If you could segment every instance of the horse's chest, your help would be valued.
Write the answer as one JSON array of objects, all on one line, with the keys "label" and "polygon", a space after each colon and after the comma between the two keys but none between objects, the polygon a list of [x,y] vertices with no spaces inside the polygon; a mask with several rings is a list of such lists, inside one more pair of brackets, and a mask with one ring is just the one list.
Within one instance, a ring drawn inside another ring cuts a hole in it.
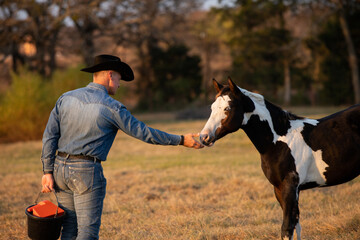
[{"label": "horse's chest", "polygon": [[261,155],[262,164],[262,168],[265,175],[272,185],[279,186],[287,175],[291,172],[296,171],[295,161],[291,153],[291,150],[285,142],[278,141],[265,153]]}]

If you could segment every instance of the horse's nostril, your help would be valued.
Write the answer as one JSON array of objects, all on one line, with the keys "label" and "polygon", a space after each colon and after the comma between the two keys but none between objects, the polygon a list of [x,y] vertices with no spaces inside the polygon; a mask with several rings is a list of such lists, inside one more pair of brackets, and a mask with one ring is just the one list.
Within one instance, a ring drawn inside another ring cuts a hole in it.
[{"label": "horse's nostril", "polygon": [[209,136],[208,134],[201,134],[200,137],[200,141],[202,142],[206,142],[208,140]]}]

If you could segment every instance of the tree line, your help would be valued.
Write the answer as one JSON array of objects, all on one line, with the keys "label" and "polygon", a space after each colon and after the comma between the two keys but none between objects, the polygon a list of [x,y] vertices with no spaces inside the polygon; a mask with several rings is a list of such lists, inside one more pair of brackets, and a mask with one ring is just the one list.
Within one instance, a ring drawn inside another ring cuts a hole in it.
[{"label": "tree line", "polygon": [[[139,99],[138,108],[163,108],[167,104],[180,106],[193,101],[201,96],[206,101],[209,97],[211,78],[218,74],[225,79],[229,74],[241,86],[250,90],[258,90],[274,101],[285,104],[347,104],[360,102],[359,71],[360,33],[360,3],[355,0],[321,0],[311,1],[289,0],[240,0],[232,1],[230,6],[226,6],[227,1],[221,1],[225,6],[210,10],[202,18],[195,18],[204,0],[74,0],[0,0],[0,62],[11,56],[13,72],[18,72],[20,65],[25,65],[31,70],[38,73],[46,79],[50,79],[57,67],[57,53],[61,52],[65,55],[75,53],[80,56],[85,65],[91,65],[94,55],[107,47],[98,42],[107,37],[114,46],[124,46],[134,49],[137,57],[137,95]],[[222,47],[226,47],[230,53],[232,63],[231,68],[218,73],[212,70],[214,56],[222,51]],[[308,34],[302,37],[296,36],[294,32],[296,25],[289,25],[289,19],[298,16],[299,21],[309,21],[310,25]],[[22,54],[20,47],[27,42],[32,43],[36,49],[31,55]],[[190,53],[195,51],[199,56]]]},{"label": "tree line", "polygon": [[[359,68],[358,58],[360,51],[359,37],[360,11],[360,3],[354,0],[302,1],[280,0],[276,1],[268,0],[259,1],[245,0],[236,0],[235,4],[236,8],[220,9],[215,12],[221,15],[221,22],[226,34],[226,41],[230,47],[233,60],[232,75],[239,79],[242,86],[257,89],[287,105],[295,102],[314,104],[324,103],[331,104],[343,104],[360,103]],[[299,37],[294,34],[298,24],[308,21],[309,31],[306,36]],[[293,16],[299,16],[297,23],[288,21]]]}]

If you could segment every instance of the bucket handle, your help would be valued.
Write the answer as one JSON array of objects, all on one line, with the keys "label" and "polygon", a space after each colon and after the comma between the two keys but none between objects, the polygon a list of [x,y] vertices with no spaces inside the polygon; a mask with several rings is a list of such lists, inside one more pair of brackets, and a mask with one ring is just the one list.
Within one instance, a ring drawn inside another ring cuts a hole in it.
[{"label": "bucket handle", "polygon": [[[56,218],[58,213],[59,204],[57,196],[55,192],[56,191],[52,191],[51,189],[50,193],[51,191],[54,195],[56,199],[57,208],[56,211],[54,218]],[[40,191],[35,201],[35,205],[39,204],[38,203],[39,198],[40,196],[43,192]]]}]

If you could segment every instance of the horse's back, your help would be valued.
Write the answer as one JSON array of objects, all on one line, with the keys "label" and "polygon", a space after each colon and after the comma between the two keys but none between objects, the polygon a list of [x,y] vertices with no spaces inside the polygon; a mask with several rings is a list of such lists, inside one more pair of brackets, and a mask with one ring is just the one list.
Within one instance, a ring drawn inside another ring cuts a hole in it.
[{"label": "horse's back", "polygon": [[325,175],[327,179],[327,185],[333,185],[342,183],[351,180],[360,174],[360,105],[355,105],[342,111],[318,120],[319,122],[316,126],[310,125],[306,125],[304,128],[303,135],[304,139],[313,151],[321,150],[323,160],[328,166]]}]

